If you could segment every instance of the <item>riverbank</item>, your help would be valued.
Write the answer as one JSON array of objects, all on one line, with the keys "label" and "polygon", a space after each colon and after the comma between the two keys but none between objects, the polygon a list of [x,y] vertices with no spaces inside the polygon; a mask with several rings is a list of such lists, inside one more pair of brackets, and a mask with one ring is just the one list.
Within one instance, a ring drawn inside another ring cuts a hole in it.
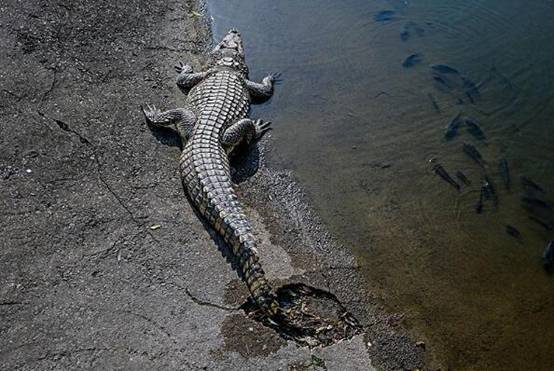
[{"label": "riverbank", "polygon": [[262,157],[272,141],[269,134],[255,149],[235,161],[239,194],[261,241],[261,259],[273,283],[301,282],[332,291],[365,327],[365,334],[326,348],[311,350],[280,338],[277,333],[248,318],[238,307],[247,299],[245,289],[184,197],[177,170],[178,139],[164,132],[150,132],[137,106],[147,102],[163,108],[178,106],[184,99],[174,83],[173,65],[181,59],[200,69],[211,37],[204,10],[196,1],[137,1],[77,1],[69,5],[48,1],[23,4],[12,0],[0,10],[2,102],[0,108],[0,196],[3,234],[0,263],[0,369],[369,369],[372,365],[381,369],[422,368],[424,350],[400,328],[401,317],[384,314],[370,295],[363,291],[357,263],[348,250],[334,244],[313,212],[291,172],[266,167]]}]

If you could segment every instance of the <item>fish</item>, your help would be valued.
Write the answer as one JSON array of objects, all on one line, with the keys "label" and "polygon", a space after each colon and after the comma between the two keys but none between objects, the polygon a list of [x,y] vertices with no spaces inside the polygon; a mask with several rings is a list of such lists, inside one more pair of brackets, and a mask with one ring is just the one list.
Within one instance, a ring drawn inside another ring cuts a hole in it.
[{"label": "fish", "polygon": [[436,112],[439,113],[441,112],[440,108],[436,100],[432,94],[430,93],[428,93],[428,96],[431,101],[432,104]]},{"label": "fish", "polygon": [[511,180],[509,168],[508,163],[506,159],[501,159],[498,165],[498,168],[500,176],[501,177],[505,187],[508,190],[510,190],[511,184]]},{"label": "fish", "polygon": [[463,184],[468,185],[472,184],[471,183],[471,182],[465,175],[462,171],[458,171],[456,172],[456,176]]},{"label": "fish", "polygon": [[432,64],[430,67],[432,71],[433,78],[435,79],[436,87],[441,90],[453,93],[455,92],[454,98],[457,98],[459,104],[463,104],[466,99],[472,104],[476,104],[477,99],[481,97],[480,89],[479,85],[474,82],[470,79],[462,75],[458,69],[445,64]]},{"label": "fish", "polygon": [[482,156],[478,150],[477,151],[476,147],[471,144],[467,143],[463,143],[463,149],[464,153],[465,153],[478,164],[482,167],[483,167],[485,162]]},{"label": "fish", "polygon": [[466,125],[470,134],[478,140],[485,142],[486,142],[486,137],[484,133],[476,120],[470,117],[466,117],[465,120]]},{"label": "fish", "polygon": [[533,194],[537,193],[541,194],[545,194],[545,190],[540,186],[539,185],[528,178],[524,176],[521,176],[520,180],[523,187],[528,194]]},{"label": "fish", "polygon": [[414,53],[416,54],[412,54],[406,58],[402,64],[403,67],[407,68],[412,67],[422,62],[422,55],[418,53]]},{"label": "fish", "polygon": [[554,240],[550,240],[547,244],[544,250],[543,255],[543,266],[546,271],[551,272],[554,267]]},{"label": "fish", "polygon": [[380,11],[374,15],[374,20],[377,22],[385,22],[393,20],[395,15],[395,11],[391,10],[384,10]]},{"label": "fish", "polygon": [[433,159],[429,162],[434,164],[433,165],[432,170],[444,180],[455,188],[456,188],[459,192],[461,188],[460,186],[448,173],[439,163],[436,163],[434,159]]},{"label": "fish", "polygon": [[431,67],[430,68],[435,71],[442,74],[454,74],[459,75],[459,71],[456,69],[447,65],[441,64],[433,64],[429,66]]},{"label": "fish", "polygon": [[506,233],[511,236],[516,238],[517,239],[521,239],[522,236],[519,230],[518,230],[514,227],[510,225],[506,225]]},{"label": "fish", "polygon": [[499,206],[498,205],[498,197],[494,186],[492,182],[488,176],[485,176],[483,181],[482,188],[484,191],[484,195],[486,199],[491,200],[492,200],[495,207]]},{"label": "fish", "polygon": [[461,113],[458,113],[450,122],[445,133],[445,136],[446,140],[450,140],[454,138],[457,135],[458,129],[462,123],[463,122]]}]

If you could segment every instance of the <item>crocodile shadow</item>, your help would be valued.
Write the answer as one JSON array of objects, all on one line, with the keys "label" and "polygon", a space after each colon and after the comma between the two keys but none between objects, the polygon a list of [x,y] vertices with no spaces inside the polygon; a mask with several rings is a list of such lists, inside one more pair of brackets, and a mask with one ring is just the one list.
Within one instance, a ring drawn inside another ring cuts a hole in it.
[{"label": "crocodile shadow", "polygon": [[174,129],[168,128],[162,128],[146,124],[148,128],[152,134],[161,144],[166,145],[172,147],[178,147],[182,152],[183,148],[183,144],[181,139],[178,133]]}]

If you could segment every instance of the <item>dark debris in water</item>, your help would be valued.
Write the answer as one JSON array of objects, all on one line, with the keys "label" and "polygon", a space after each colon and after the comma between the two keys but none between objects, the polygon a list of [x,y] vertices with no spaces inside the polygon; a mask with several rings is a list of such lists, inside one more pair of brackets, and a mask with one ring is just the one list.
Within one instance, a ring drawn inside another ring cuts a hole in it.
[{"label": "dark debris in water", "polygon": [[289,284],[278,289],[276,293],[281,310],[278,315],[270,318],[262,312],[250,301],[244,304],[243,308],[247,314],[256,320],[273,329],[287,340],[293,340],[302,345],[311,347],[326,346],[348,339],[361,332],[362,329],[358,322],[345,308],[334,295],[329,292],[302,284]]},{"label": "dark debris in water", "polygon": [[386,22],[391,21],[395,19],[395,11],[391,10],[384,10],[380,11],[374,15],[374,20],[377,22]]}]

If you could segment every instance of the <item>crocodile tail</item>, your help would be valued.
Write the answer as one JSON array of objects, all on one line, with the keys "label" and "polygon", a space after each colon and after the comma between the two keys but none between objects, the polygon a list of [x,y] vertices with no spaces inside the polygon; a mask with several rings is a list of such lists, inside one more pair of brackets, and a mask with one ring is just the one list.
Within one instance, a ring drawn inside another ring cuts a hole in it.
[{"label": "crocodile tail", "polygon": [[252,232],[250,224],[243,213],[233,188],[229,175],[229,166],[225,151],[219,145],[218,141],[196,144],[192,138],[185,148],[182,155],[181,172],[183,183],[192,202],[199,211],[222,237],[231,250],[240,270],[239,274],[246,284],[253,299],[259,307],[271,316],[277,313],[278,305],[275,294],[266,279],[264,271],[261,266],[256,248],[257,244]]},{"label": "crocodile tail", "polygon": [[253,299],[259,307],[271,316],[276,314],[279,306],[275,295],[265,276],[265,273],[259,261],[256,241],[253,235],[249,224],[245,216],[238,210],[222,220],[225,231],[222,233],[226,242],[232,249],[234,255],[239,266],[241,278],[244,280]]}]

